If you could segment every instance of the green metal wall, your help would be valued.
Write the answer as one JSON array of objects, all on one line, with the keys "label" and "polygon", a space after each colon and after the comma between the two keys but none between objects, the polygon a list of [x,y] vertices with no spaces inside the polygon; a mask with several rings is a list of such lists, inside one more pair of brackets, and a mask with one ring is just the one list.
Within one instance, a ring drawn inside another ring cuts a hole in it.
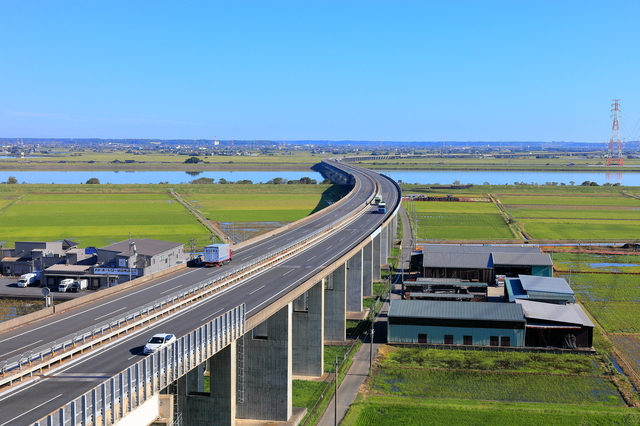
[{"label": "green metal wall", "polygon": [[532,266],[532,275],[534,276],[553,277],[553,267],[551,266]]},{"label": "green metal wall", "polygon": [[489,329],[457,327],[396,325],[388,324],[388,343],[418,343],[418,334],[427,334],[427,344],[444,344],[444,335],[453,335],[453,344],[458,345],[463,345],[463,336],[467,335],[472,336],[473,341],[472,344],[476,346],[490,346],[490,336],[504,336],[510,338],[510,346],[524,347],[525,329]]}]

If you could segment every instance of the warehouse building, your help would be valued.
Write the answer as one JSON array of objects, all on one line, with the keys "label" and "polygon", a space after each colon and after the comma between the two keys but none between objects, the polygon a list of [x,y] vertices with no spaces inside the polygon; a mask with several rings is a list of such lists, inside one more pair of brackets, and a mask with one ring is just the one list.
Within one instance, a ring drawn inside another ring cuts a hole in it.
[{"label": "warehouse building", "polygon": [[497,276],[515,277],[521,274],[550,277],[553,273],[553,264],[549,255],[541,252],[539,247],[526,245],[520,246],[515,245],[505,246],[479,246],[459,245],[431,244],[422,246],[422,257],[421,276],[431,278],[452,278],[490,284],[495,282]]},{"label": "warehouse building", "polygon": [[514,304],[487,302],[472,303],[455,301],[446,302],[436,301],[408,300],[392,300],[389,307],[387,337],[389,343],[410,343],[446,345],[495,346],[511,346],[522,347],[525,343],[525,330],[526,322],[521,305]]},{"label": "warehouse building", "polygon": [[[2,249],[2,275],[9,276],[17,276],[28,273],[43,270],[49,266],[61,263],[69,263],[73,264],[78,262],[78,255],[73,253],[77,250],[77,243],[66,239],[61,241],[47,242],[15,242],[15,248],[11,249]],[[71,253],[70,257],[66,256]]]},{"label": "warehouse building", "polygon": [[184,244],[180,243],[149,239],[137,239],[135,240],[126,240],[97,249],[98,264],[93,268],[93,274],[99,274],[118,278],[118,282],[122,282],[158,272],[185,262]]}]

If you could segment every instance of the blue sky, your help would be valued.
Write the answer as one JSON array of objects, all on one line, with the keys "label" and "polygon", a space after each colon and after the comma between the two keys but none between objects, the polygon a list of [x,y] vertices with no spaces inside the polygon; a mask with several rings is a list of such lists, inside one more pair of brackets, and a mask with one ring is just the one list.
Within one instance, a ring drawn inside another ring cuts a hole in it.
[{"label": "blue sky", "polygon": [[640,0],[566,1],[560,0],[334,1],[220,1],[114,0],[78,1],[0,0],[0,137],[181,138],[255,140],[490,141],[555,141],[606,142],[611,134],[611,99],[620,99],[622,138],[637,139],[640,134]]}]

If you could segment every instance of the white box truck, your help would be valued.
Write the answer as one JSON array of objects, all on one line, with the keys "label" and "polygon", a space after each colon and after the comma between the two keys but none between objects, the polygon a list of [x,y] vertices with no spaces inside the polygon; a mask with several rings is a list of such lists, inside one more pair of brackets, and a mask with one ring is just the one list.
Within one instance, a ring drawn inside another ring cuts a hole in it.
[{"label": "white box truck", "polygon": [[64,292],[68,291],[71,287],[71,286],[74,281],[73,279],[69,278],[61,280],[58,286],[58,291],[60,292]]},{"label": "white box truck", "polygon": [[204,260],[205,266],[209,267],[214,266],[221,266],[227,263],[232,260],[232,252],[229,244],[213,244],[204,247]]},{"label": "white box truck", "polygon": [[86,279],[79,279],[74,281],[73,282],[70,288],[71,292],[80,292],[86,290],[88,287],[88,280]]},{"label": "white box truck", "polygon": [[17,287],[19,287],[23,288],[29,286],[29,285],[37,282],[39,278],[37,273],[28,273],[20,276],[20,278],[17,283]]}]

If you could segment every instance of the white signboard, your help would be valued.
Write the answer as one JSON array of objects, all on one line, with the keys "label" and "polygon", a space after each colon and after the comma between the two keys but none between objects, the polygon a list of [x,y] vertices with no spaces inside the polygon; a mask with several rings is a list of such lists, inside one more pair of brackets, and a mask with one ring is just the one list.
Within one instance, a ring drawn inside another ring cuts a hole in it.
[{"label": "white signboard", "polygon": [[94,268],[94,274],[101,274],[108,275],[106,274],[115,275],[129,275],[129,274],[131,270],[131,275],[136,276],[139,274],[139,270],[134,268],[135,269],[121,268]]}]

